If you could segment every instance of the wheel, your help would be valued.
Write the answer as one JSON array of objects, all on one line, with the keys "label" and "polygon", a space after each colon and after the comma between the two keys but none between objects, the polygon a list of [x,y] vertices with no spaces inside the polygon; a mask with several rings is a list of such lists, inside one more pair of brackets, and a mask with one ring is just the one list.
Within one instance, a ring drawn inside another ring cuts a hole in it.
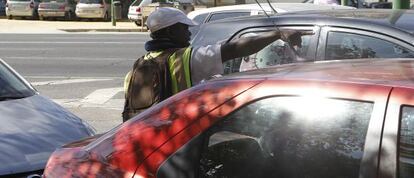
[{"label": "wheel", "polygon": [[134,21],[135,24],[140,27],[141,25],[141,21]]},{"label": "wheel", "polygon": [[45,20],[45,17],[43,16],[39,16],[39,20]]},{"label": "wheel", "polygon": [[10,20],[13,19],[12,15],[10,15],[6,17]]}]

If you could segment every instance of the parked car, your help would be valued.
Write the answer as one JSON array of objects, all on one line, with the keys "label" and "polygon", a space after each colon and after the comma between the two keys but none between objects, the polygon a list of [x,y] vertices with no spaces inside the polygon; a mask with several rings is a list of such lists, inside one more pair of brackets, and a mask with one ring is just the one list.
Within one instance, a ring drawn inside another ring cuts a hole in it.
[{"label": "parked car", "polygon": [[364,7],[367,8],[378,8],[391,9],[392,7],[392,2],[373,2],[369,3],[364,3]]},{"label": "parked car", "polygon": [[142,7],[147,5],[153,2],[151,1],[153,0],[134,0],[129,7],[128,12],[128,19],[134,22],[137,26],[141,26],[142,24],[141,20],[142,16]]},{"label": "parked car", "polygon": [[39,0],[42,2],[40,2],[38,10],[39,18],[41,20],[52,17],[62,17],[66,19],[67,20],[71,20],[75,19],[76,16],[75,11],[76,7],[76,3],[75,0]]},{"label": "parked car", "polygon": [[6,10],[5,12],[6,6],[6,0],[0,0],[0,16],[5,16],[6,14]]},{"label": "parked car", "polygon": [[69,144],[54,152],[49,160],[44,173],[44,178],[65,177],[162,177],[282,177],[286,178],[299,177],[317,178],[326,177],[359,177],[363,178],[382,177],[414,177],[413,143],[414,133],[414,82],[411,78],[414,74],[414,60],[394,59],[362,59],[325,62],[293,64],[233,74],[206,82],[184,91],[162,102],[102,136]]},{"label": "parked car", "polygon": [[76,6],[76,10],[75,12],[77,17],[81,18],[92,19],[102,19],[106,21],[109,21],[111,16],[111,5],[110,0],[79,0],[78,4]]},{"label": "parked car", "polygon": [[94,135],[96,131],[91,126],[67,110],[52,101],[46,97],[39,94],[27,81],[8,65],[4,61],[0,59],[0,140],[0,176],[5,177],[26,177],[37,174],[41,175],[48,159],[51,153],[57,148],[68,142],[72,142],[76,140]]},{"label": "parked car", "polygon": [[24,18],[29,17],[33,19],[37,19],[38,17],[38,13],[37,11],[40,0],[7,0],[6,7],[6,15],[8,19],[12,19],[14,17],[20,17]]},{"label": "parked car", "polygon": [[336,10],[283,13],[269,17],[243,17],[209,23],[201,26],[200,30],[195,36],[192,41],[192,46],[196,46],[212,44],[222,41],[228,41],[253,35],[257,35],[264,32],[273,30],[290,31],[294,31],[304,34],[299,38],[300,44],[300,48],[296,49],[292,49],[292,41],[282,42],[278,40],[253,55],[228,61],[225,65],[225,69],[226,73],[230,73],[258,68],[264,68],[269,66],[297,62],[307,62],[331,60],[353,59],[366,58],[407,58],[414,57],[414,20],[414,11],[408,10],[396,11],[384,9],[357,9],[352,10]]},{"label": "parked car", "polygon": [[[292,12],[298,11],[317,10],[347,9],[355,9],[354,7],[331,5],[319,5],[308,3],[271,3],[271,8],[268,3],[261,3],[260,6],[257,4],[248,4],[225,6],[215,7],[203,9],[198,10],[190,12],[187,16],[199,24],[230,18],[245,16],[261,15],[270,14],[274,14],[272,7],[275,9],[277,13]],[[195,26],[190,28],[193,37],[198,31],[201,26]]]}]

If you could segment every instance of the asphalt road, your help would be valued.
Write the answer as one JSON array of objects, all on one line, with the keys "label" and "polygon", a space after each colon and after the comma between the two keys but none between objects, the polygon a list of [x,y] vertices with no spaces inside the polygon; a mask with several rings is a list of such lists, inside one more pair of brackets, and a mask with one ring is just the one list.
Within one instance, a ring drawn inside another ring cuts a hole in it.
[{"label": "asphalt road", "polygon": [[15,69],[29,81],[43,95],[47,96],[73,112],[80,117],[86,120],[101,133],[106,131],[114,127],[122,122],[121,116],[124,94],[122,89],[124,76],[131,68],[133,63],[137,58],[145,53],[144,46],[144,42],[148,40],[149,36],[145,34],[136,34],[121,33],[117,34],[11,34],[3,35],[0,39],[0,57]]}]

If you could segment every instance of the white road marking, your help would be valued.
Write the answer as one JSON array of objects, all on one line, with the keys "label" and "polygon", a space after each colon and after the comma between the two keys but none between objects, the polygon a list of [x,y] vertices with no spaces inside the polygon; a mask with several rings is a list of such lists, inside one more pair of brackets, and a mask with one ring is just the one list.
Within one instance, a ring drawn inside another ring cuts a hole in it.
[{"label": "white road marking", "polygon": [[123,87],[118,87],[116,88],[108,88],[96,90],[83,99],[80,101],[84,103],[99,104],[103,104],[109,100],[119,92],[123,91]]},{"label": "white road marking", "polygon": [[100,108],[116,110],[123,111],[124,99],[111,99],[102,104],[90,103],[85,102],[78,99],[53,99],[53,101],[57,103],[66,108]]},{"label": "white road marking", "polygon": [[50,81],[34,82],[30,83],[34,86],[51,85],[59,85],[64,84],[79,83],[94,82],[101,81],[105,81],[114,80],[112,79],[69,79],[67,80],[54,80]]}]

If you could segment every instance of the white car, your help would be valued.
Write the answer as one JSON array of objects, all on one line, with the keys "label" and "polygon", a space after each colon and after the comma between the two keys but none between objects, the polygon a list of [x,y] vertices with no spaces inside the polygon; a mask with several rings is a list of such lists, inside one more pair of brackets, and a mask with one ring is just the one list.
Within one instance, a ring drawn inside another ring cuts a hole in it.
[{"label": "white car", "polygon": [[136,0],[129,6],[128,13],[128,19],[134,22],[137,26],[141,26],[142,6],[145,6],[153,2],[151,1],[153,0]]},{"label": "white car", "polygon": [[24,18],[26,17],[30,17],[33,19],[37,19],[38,17],[38,11],[37,11],[40,0],[7,0],[6,7],[6,15],[8,19],[12,19],[14,17],[20,17]]},{"label": "white car", "polygon": [[[208,8],[197,10],[190,12],[187,16],[199,24],[201,24],[223,19],[228,18],[244,16],[261,15],[266,14],[264,13],[270,14],[274,13],[272,9],[268,3],[261,3],[260,6],[257,4],[246,4],[238,5],[222,6],[218,7]],[[292,12],[296,11],[319,10],[345,9],[355,9],[357,8],[347,6],[333,5],[318,5],[310,3],[271,3],[272,7],[274,8],[277,13]],[[192,34],[192,38],[198,31],[200,26],[189,27]]]},{"label": "white car", "polygon": [[97,19],[104,19],[105,21],[109,21],[111,16],[111,5],[110,0],[80,0],[76,6],[76,12],[75,10],[76,15],[78,18]]}]

